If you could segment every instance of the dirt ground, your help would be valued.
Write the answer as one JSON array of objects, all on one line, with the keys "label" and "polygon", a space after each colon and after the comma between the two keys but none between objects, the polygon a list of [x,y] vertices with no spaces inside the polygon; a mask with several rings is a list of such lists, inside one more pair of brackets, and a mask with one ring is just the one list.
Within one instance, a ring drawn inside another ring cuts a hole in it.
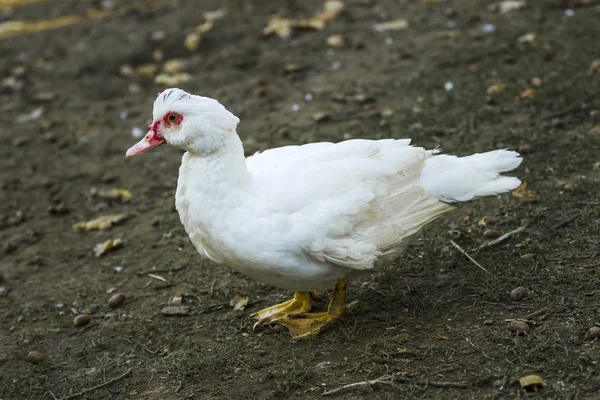
[{"label": "dirt ground", "polygon": [[[600,98],[600,52],[600,2],[592,0],[529,0],[525,8],[503,13],[482,1],[346,0],[344,9],[321,29],[294,29],[288,39],[261,34],[273,14],[289,18],[311,18],[323,5],[321,1],[156,1],[11,1],[0,1],[0,273],[0,399],[247,399],[314,398],[346,384],[385,377],[384,382],[352,388],[331,397],[349,399],[503,399],[507,398],[600,399],[599,343],[585,333],[600,322]],[[199,259],[174,210],[174,194],[181,151],[165,147],[125,160],[125,150],[139,139],[132,137],[134,127],[145,132],[156,93],[166,86],[154,80],[164,69],[176,71],[167,77],[190,78],[175,85],[192,92],[217,98],[243,120],[238,129],[248,153],[281,145],[360,138],[410,138],[418,145],[460,155],[499,148],[520,149],[525,160],[516,173],[535,192],[475,200],[429,226],[402,256],[383,261],[376,273],[350,283],[349,300],[355,302],[351,314],[333,329],[309,341],[293,342],[288,333],[270,329],[252,330],[251,312],[288,298],[291,294],[257,283],[225,267]],[[78,232],[72,225],[103,215],[134,212],[138,215],[105,231]],[[129,202],[90,195],[92,187],[100,191],[121,188],[133,194]],[[64,27],[34,32],[48,25],[7,26],[8,22],[44,20],[64,22]],[[96,258],[93,247],[110,239],[122,239],[123,246]],[[537,374],[548,384],[545,388],[522,390],[519,378]],[[174,296],[182,296],[185,315],[169,316],[162,312]],[[525,336],[509,331],[507,320],[523,318],[531,329]],[[236,292],[250,296],[246,309],[235,312],[229,302]],[[183,43],[199,24],[205,31],[192,52]],[[375,29],[376,24],[405,18],[409,26],[394,30]],[[227,13],[208,28],[203,13],[221,8]],[[124,304],[111,309],[106,301],[117,292],[127,295]],[[74,328],[73,318],[82,312],[91,315],[91,324]],[[451,244],[451,239],[494,276],[487,275]],[[526,227],[494,246],[479,247],[520,227]],[[527,296],[519,302],[510,298],[515,287],[527,288]],[[343,47],[328,47],[327,37],[343,34]],[[25,359],[30,350],[43,354],[38,364]]]}]

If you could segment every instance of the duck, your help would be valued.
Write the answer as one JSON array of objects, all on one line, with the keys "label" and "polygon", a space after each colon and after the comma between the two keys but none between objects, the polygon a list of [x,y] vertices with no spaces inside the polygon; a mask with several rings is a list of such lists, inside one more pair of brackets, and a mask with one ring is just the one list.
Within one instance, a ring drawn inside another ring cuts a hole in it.
[{"label": "duck", "polygon": [[[346,290],[348,279],[366,272],[373,272],[382,263],[375,263],[384,255],[402,251],[411,237],[440,216],[455,209],[457,203],[512,191],[521,184],[519,178],[501,175],[518,167],[522,160],[518,152],[502,149],[459,157],[411,145],[411,139],[352,139],[336,143],[322,142],[274,148],[246,157],[237,129],[240,120],[215,99],[192,94],[177,88],[170,88],[159,93],[153,105],[153,120],[143,138],[127,150],[126,157],[138,155],[165,144],[184,150],[178,176],[175,205],[184,228],[199,255],[219,264],[224,264],[250,278],[268,285],[294,292],[293,299],[255,312],[251,315],[256,321],[255,326],[276,324],[286,327],[293,337],[301,339],[316,336],[330,327],[347,313]],[[333,288],[327,311],[313,312],[312,307],[318,291]]]}]

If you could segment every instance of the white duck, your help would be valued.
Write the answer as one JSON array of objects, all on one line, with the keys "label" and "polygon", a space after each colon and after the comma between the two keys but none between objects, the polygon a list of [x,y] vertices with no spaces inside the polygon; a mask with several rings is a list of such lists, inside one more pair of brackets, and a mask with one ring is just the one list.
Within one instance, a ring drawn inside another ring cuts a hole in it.
[{"label": "white duck", "polygon": [[[139,154],[166,142],[185,151],[180,169],[176,197],[176,206],[185,229],[198,252],[217,263],[223,263],[256,280],[296,292],[293,300],[253,313],[259,324],[276,323],[287,327],[294,337],[306,337],[318,334],[345,312],[345,290],[347,277],[361,271],[371,270],[378,257],[395,249],[431,221],[454,208],[450,203],[506,192],[519,187],[520,179],[499,175],[519,166],[522,160],[515,151],[497,150],[465,157],[438,155],[438,151],[409,146],[411,140],[350,140],[339,143],[317,143],[273,149],[245,158],[242,143],[235,130],[240,120],[214,99],[193,95],[179,89],[166,89],[154,101],[153,120],[146,136],[127,151],[127,157]],[[335,287],[327,312],[310,313],[312,291]]]}]

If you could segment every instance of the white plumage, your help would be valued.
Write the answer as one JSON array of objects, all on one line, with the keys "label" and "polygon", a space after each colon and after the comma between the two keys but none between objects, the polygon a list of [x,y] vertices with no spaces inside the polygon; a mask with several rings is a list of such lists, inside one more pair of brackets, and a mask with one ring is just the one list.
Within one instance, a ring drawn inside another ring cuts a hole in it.
[{"label": "white plumage", "polygon": [[216,262],[224,263],[255,279],[274,286],[296,291],[320,290],[332,287],[337,281],[356,271],[371,269],[379,255],[395,249],[431,221],[454,208],[450,203],[511,191],[520,184],[519,179],[500,175],[517,167],[522,160],[516,152],[500,150],[463,157],[439,155],[437,151],[410,146],[410,140],[351,140],[339,143],[318,143],[272,149],[245,159],[241,142],[235,130],[238,119],[215,100],[188,94],[178,89],[170,89],[160,94],[155,103],[154,116],[157,121],[171,111],[182,115],[181,125],[166,126],[160,131],[165,141],[185,150],[179,174],[176,203],[183,225],[198,252]]}]

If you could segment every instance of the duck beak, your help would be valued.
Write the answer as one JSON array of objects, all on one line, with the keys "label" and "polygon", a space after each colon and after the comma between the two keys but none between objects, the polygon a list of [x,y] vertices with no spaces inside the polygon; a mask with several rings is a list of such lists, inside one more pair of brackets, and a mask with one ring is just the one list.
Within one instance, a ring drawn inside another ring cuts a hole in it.
[{"label": "duck beak", "polygon": [[129,157],[143,153],[147,151],[164,143],[165,141],[163,136],[159,134],[156,130],[150,130],[143,139],[128,149],[126,153],[126,157]]}]

